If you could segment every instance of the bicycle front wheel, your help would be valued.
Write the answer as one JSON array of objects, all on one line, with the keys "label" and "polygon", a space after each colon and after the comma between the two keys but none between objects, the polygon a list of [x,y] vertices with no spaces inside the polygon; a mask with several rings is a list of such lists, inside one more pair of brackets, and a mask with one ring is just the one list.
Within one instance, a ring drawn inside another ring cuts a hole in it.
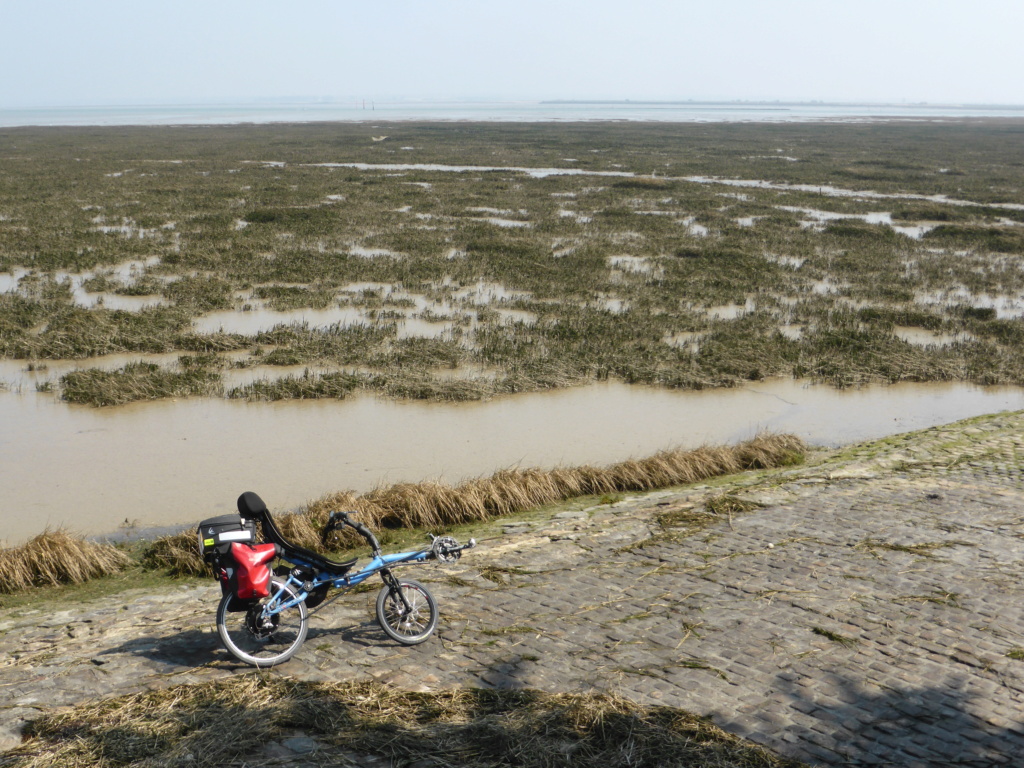
[{"label": "bicycle front wheel", "polygon": [[412,580],[399,581],[400,588],[409,606],[408,611],[397,590],[387,585],[382,588],[376,599],[376,617],[381,627],[389,637],[404,645],[412,645],[424,642],[435,630],[438,620],[438,611],[435,599],[426,587],[420,583]]},{"label": "bicycle front wheel", "polygon": [[[270,597],[254,600],[245,612],[228,612],[228,606],[233,596],[229,593],[223,596],[217,611],[217,629],[224,646],[231,654],[241,661],[260,668],[274,666],[288,660],[298,651],[305,639],[308,629],[307,609],[304,601],[282,610],[276,611],[281,604],[295,600],[298,594],[292,586],[275,579],[271,582]],[[275,598],[280,592],[280,598]]]}]

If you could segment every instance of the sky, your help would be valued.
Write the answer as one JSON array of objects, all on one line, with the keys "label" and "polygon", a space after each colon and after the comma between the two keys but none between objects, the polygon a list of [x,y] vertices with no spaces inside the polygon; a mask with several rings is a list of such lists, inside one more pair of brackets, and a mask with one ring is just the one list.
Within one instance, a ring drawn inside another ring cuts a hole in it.
[{"label": "sky", "polygon": [[173,0],[0,0],[0,108],[148,104],[247,103],[264,100],[540,100],[544,99],[822,101],[835,102],[1024,104],[1024,0],[541,0],[277,0]]}]

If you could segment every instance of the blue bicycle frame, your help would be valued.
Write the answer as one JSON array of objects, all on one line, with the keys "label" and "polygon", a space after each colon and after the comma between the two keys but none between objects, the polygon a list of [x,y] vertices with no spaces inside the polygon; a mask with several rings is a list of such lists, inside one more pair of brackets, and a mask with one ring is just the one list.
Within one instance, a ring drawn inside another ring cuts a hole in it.
[{"label": "blue bicycle frame", "polygon": [[434,556],[431,548],[387,555],[377,553],[365,567],[350,575],[338,575],[330,571],[321,571],[310,580],[300,579],[295,572],[298,568],[316,569],[320,563],[310,562],[300,555],[290,553],[287,559],[297,567],[292,569],[285,584],[293,586],[298,593],[295,599],[280,602],[284,589],[279,590],[267,605],[266,612],[271,615],[296,606],[300,602],[305,601],[314,590],[326,586],[343,589],[354,587],[375,574],[397,565],[404,565],[424,562]]}]

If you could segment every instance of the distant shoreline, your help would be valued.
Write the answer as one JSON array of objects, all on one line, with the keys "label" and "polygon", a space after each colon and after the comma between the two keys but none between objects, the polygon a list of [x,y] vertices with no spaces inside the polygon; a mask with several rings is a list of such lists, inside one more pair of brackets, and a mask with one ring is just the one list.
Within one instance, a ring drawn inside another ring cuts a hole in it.
[{"label": "distant shoreline", "polygon": [[896,109],[1005,110],[1024,111],[1024,104],[1003,104],[931,103],[926,102],[908,103],[873,102],[778,101],[767,101],[661,100],[542,100],[539,104],[560,105],[623,105],[642,106],[655,105],[696,107],[777,108],[813,108],[817,109],[840,108],[873,108]]},{"label": "distant shoreline", "polygon": [[818,102],[609,101],[565,100],[502,102],[387,102],[370,99],[344,102],[310,102],[230,104],[175,104],[29,107],[0,109],[0,128],[23,127],[221,125],[332,122],[543,123],[576,122],[650,122],[673,123],[732,122],[850,122],[908,120],[1017,119],[1024,116],[1024,105],[847,104]]}]

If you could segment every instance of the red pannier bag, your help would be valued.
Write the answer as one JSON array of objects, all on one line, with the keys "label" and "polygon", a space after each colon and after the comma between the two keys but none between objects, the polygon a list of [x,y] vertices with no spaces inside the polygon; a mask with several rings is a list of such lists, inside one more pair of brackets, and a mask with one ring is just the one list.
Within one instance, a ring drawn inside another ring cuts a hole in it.
[{"label": "red pannier bag", "polygon": [[237,565],[237,587],[236,596],[241,599],[260,598],[269,596],[269,592],[271,573],[268,564],[277,555],[277,546],[272,543],[255,545],[233,542],[231,546],[232,555]]}]

